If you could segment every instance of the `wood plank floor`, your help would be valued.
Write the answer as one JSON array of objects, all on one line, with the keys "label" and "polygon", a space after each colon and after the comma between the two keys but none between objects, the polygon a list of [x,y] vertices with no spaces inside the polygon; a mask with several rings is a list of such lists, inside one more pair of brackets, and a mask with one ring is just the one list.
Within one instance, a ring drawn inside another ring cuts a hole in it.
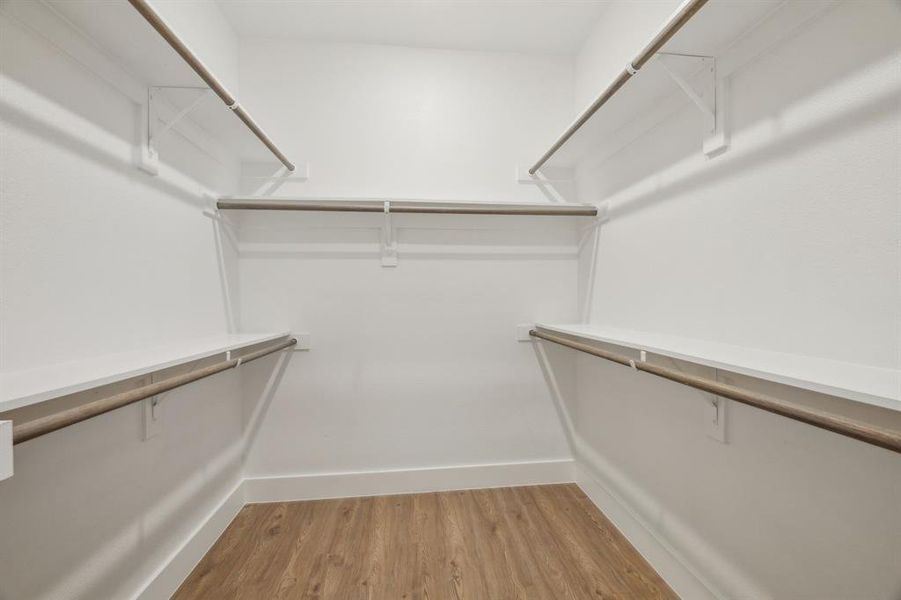
[{"label": "wood plank floor", "polygon": [[636,600],[677,597],[647,563],[576,485],[569,484],[285,503],[252,504],[245,507],[180,588],[175,599],[294,599],[383,600],[621,599]]}]

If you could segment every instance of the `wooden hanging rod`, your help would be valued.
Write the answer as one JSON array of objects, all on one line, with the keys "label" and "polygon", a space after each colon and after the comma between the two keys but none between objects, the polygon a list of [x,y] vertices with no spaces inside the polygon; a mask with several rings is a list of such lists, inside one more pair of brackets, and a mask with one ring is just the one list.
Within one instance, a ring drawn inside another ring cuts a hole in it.
[{"label": "wooden hanging rod", "polygon": [[826,412],[798,405],[767,395],[747,390],[731,385],[688,374],[646,362],[635,360],[621,354],[611,352],[557,335],[535,330],[531,330],[530,335],[537,338],[548,341],[673,381],[754,407],[896,452],[901,453],[901,433],[885,429]]},{"label": "wooden hanging rod", "polygon": [[13,425],[13,445],[25,442],[63,428],[176,388],[293,346],[298,342],[292,338],[247,354],[211,365],[138,388],[96,400],[33,420]]},{"label": "wooden hanging rod", "polygon": [[708,0],[686,0],[657,33],[627,66],[589,106],[576,119],[529,170],[530,174],[534,175],[576,132],[634,76],[660,49],[669,40],[704,6]]},{"label": "wooden hanging rod", "polygon": [[403,213],[479,215],[569,216],[597,216],[597,207],[587,204],[545,203],[501,204],[479,204],[471,202],[437,202],[401,200],[387,202],[380,200],[308,200],[286,199],[232,198],[223,198],[216,203],[219,210],[265,210],[338,212]]},{"label": "wooden hanging rod", "polygon": [[295,166],[276,145],[219,80],[168,25],[150,4],[145,0],[128,0],[131,4],[214,92],[289,171],[295,171]]}]

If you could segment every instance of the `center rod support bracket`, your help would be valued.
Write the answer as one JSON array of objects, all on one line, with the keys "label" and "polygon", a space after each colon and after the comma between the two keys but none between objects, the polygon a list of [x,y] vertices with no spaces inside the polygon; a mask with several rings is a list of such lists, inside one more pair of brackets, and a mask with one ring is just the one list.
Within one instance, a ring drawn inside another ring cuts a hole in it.
[{"label": "center rod support bracket", "polygon": [[381,233],[381,263],[382,267],[396,267],[398,263],[397,254],[397,244],[391,216],[390,205],[390,201],[385,201],[383,207],[384,220]]},{"label": "center rod support bracket", "polygon": [[724,116],[725,100],[725,85],[717,78],[716,58],[711,56],[657,52],[655,56],[658,63],[698,109],[702,115],[702,129],[703,151],[706,156],[711,157],[723,152],[728,146],[725,133],[725,120]]},{"label": "center rod support bracket", "polygon": [[[142,440],[146,441],[160,434],[161,426],[161,422],[162,400],[168,392],[164,392],[142,400],[142,419],[143,431]],[[149,379],[150,384],[159,382],[159,377],[151,373]]]}]

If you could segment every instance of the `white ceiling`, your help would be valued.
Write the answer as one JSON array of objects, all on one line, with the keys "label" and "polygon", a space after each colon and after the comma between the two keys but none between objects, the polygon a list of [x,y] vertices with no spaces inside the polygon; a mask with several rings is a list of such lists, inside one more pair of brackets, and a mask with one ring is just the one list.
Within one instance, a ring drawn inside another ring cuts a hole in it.
[{"label": "white ceiling", "polygon": [[607,0],[217,0],[240,37],[268,37],[339,42],[371,43],[451,49],[563,54],[570,54],[576,51],[599,18]]}]

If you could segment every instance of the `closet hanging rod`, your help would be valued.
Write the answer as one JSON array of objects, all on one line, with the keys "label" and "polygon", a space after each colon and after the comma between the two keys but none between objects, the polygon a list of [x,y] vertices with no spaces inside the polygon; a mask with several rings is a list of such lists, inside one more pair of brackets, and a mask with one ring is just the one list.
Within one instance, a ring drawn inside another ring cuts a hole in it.
[{"label": "closet hanging rod", "polygon": [[560,336],[531,329],[530,336],[571,348],[622,365],[653,374],[666,379],[776,414],[892,451],[901,453],[901,433],[884,429],[841,416],[791,403],[771,396],[747,390],[731,385],[696,376],[683,373],[676,370],[632,359],[625,355],[607,351]]},{"label": "closet hanging rod", "polygon": [[271,139],[237,101],[237,100],[216,77],[178,36],[146,0],[127,0],[131,4],[214,92],[289,171],[295,171],[295,166],[275,144]]},{"label": "closet hanging rod", "polygon": [[298,342],[294,337],[277,344],[234,358],[223,361],[180,375],[107,397],[88,402],[82,405],[18,424],[13,425],[13,445],[25,442],[63,428],[176,388],[293,346]]},{"label": "closet hanging rod", "polygon": [[227,198],[218,200],[217,207],[221,210],[269,210],[302,211],[392,213],[448,214],[473,215],[481,214],[488,215],[561,216],[597,216],[597,207],[587,204],[548,203],[544,204],[489,204],[481,205],[470,202],[457,202],[386,201],[376,200],[346,201],[289,200],[272,200],[245,198]]},{"label": "closet hanging rod", "polygon": [[529,170],[529,174],[534,175],[578,130],[605,104],[619,91],[627,81],[637,74],[640,69],[705,5],[708,0],[686,0],[657,33],[606,89],[588,106]]}]

